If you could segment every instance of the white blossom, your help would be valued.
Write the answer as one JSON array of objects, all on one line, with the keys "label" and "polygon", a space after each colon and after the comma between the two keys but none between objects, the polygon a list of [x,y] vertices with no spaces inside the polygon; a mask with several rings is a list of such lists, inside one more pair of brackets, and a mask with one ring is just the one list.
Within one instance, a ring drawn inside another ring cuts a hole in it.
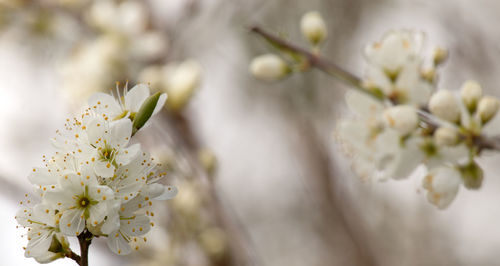
[{"label": "white blossom", "polygon": [[444,127],[439,127],[434,133],[434,137],[435,141],[438,146],[448,146],[455,145],[458,141],[458,133],[456,129],[454,128],[443,126]]},{"label": "white blossom", "polygon": [[388,98],[392,101],[398,104],[405,104],[422,105],[426,104],[430,96],[433,85],[422,76],[422,65],[423,59],[420,55],[420,52],[423,40],[423,36],[420,32],[406,31],[391,31],[381,41],[366,47],[365,52],[365,56],[369,64],[364,80],[370,89],[375,89],[379,90]]},{"label": "white blossom", "polygon": [[[117,98],[105,93],[95,93],[89,100],[89,107],[95,112],[102,115],[104,118],[108,117],[112,120],[117,120],[123,118],[128,118],[133,119],[146,99],[150,96],[150,90],[148,86],[144,84],[138,84],[128,91],[126,86],[124,90],[124,96],[120,95],[118,87],[117,90]],[[154,110],[153,115],[159,112],[163,106],[167,98],[167,96],[164,92],[159,99]]]}]

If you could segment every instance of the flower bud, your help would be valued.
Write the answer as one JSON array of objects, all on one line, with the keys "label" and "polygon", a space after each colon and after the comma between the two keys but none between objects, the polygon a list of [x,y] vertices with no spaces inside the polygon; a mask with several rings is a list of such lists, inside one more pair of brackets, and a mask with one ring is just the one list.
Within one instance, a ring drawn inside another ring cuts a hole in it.
[{"label": "flower bud", "polygon": [[202,66],[194,60],[187,60],[176,66],[169,66],[166,70],[166,87],[169,97],[167,101],[167,107],[173,111],[179,111],[188,103],[201,81]]},{"label": "flower bud", "polygon": [[460,107],[457,101],[452,92],[445,90],[439,90],[432,96],[429,102],[429,108],[432,113],[438,117],[445,120],[452,122],[457,122],[459,119],[461,114]]},{"label": "flower bud", "polygon": [[457,144],[458,140],[458,136],[457,131],[453,129],[448,127],[439,127],[434,133],[434,138],[437,145],[442,146],[451,146]]},{"label": "flower bud", "polygon": [[477,110],[478,114],[481,119],[482,123],[484,124],[491,120],[496,114],[499,108],[499,104],[500,104],[497,98],[490,96],[485,96],[479,101]]},{"label": "flower bud", "polygon": [[440,209],[443,209],[449,206],[449,205],[455,198],[459,188],[460,182],[460,173],[456,169],[448,167],[444,167],[433,168],[429,173],[423,180],[423,186],[428,192],[427,197],[428,201],[436,206]]},{"label": "flower bud", "polygon": [[436,74],[436,69],[433,67],[429,68],[426,68],[421,71],[421,77],[425,80],[431,83],[432,83],[436,80],[437,72]]},{"label": "flower bud", "polygon": [[459,168],[463,182],[465,187],[469,189],[478,189],[481,187],[483,179],[483,171],[479,165],[476,162],[472,161],[469,164],[462,166]]},{"label": "flower bud", "polygon": [[479,83],[475,81],[471,80],[467,80],[462,86],[461,89],[461,98],[470,113],[473,113],[476,109],[477,105],[479,101],[482,96],[482,89]]},{"label": "flower bud", "polygon": [[303,36],[311,43],[315,46],[325,40],[327,36],[327,29],[324,21],[319,12],[312,11],[303,15],[300,25]]},{"label": "flower bud", "polygon": [[407,105],[400,105],[392,107],[385,110],[383,114],[384,121],[386,125],[394,129],[403,136],[410,134],[414,130],[415,130],[419,122],[417,114],[415,108],[411,106]]},{"label": "flower bud", "polygon": [[433,52],[433,59],[434,65],[438,65],[444,62],[448,57],[448,50],[441,47],[436,47]]},{"label": "flower bud", "polygon": [[257,78],[263,80],[269,81],[278,80],[284,77],[290,73],[290,69],[285,61],[280,57],[276,55],[272,54],[266,54],[257,57],[253,59],[250,65],[250,70],[253,75]]}]

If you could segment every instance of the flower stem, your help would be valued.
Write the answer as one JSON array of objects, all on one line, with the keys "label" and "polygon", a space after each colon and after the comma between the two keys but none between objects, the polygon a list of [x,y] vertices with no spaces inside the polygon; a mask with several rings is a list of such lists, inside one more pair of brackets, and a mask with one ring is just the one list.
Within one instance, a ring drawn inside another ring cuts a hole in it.
[{"label": "flower stem", "polygon": [[78,239],[80,246],[80,256],[79,265],[82,266],[88,266],[88,254],[90,245],[92,241],[93,235],[87,230],[86,230],[79,235],[78,234]]}]

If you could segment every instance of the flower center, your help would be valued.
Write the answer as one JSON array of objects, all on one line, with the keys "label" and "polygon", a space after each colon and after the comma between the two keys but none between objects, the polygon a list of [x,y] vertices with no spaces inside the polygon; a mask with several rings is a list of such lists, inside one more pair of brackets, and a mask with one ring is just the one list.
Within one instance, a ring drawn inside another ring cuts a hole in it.
[{"label": "flower center", "polygon": [[90,201],[87,197],[83,196],[78,199],[78,204],[80,208],[86,208],[90,205]]}]

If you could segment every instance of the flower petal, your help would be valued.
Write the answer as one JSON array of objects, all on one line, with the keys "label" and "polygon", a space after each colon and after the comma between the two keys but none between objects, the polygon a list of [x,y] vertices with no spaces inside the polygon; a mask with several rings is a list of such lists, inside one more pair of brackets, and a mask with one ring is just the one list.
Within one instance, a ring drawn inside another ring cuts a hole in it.
[{"label": "flower petal", "polygon": [[113,119],[122,114],[122,109],[115,98],[109,94],[103,93],[98,92],[98,93],[93,94],[88,101],[90,108],[100,114],[105,114]]},{"label": "flower petal", "polygon": [[103,161],[99,160],[95,162],[94,168],[96,175],[97,175],[104,178],[108,178],[113,176],[114,175],[115,167],[114,165],[107,161]]},{"label": "flower petal", "polygon": [[83,230],[85,227],[84,210],[82,209],[72,209],[70,210],[66,210],[62,215],[60,221],[60,231],[65,235],[72,236],[76,236],[80,234]]},{"label": "flower petal", "polygon": [[150,91],[148,86],[144,84],[139,84],[135,86],[125,95],[125,105],[126,109],[132,112],[138,112],[143,102],[149,97],[150,93]]},{"label": "flower petal", "polygon": [[128,242],[119,231],[115,231],[110,234],[107,239],[107,244],[110,250],[119,255],[124,255],[129,254],[132,250]]}]

